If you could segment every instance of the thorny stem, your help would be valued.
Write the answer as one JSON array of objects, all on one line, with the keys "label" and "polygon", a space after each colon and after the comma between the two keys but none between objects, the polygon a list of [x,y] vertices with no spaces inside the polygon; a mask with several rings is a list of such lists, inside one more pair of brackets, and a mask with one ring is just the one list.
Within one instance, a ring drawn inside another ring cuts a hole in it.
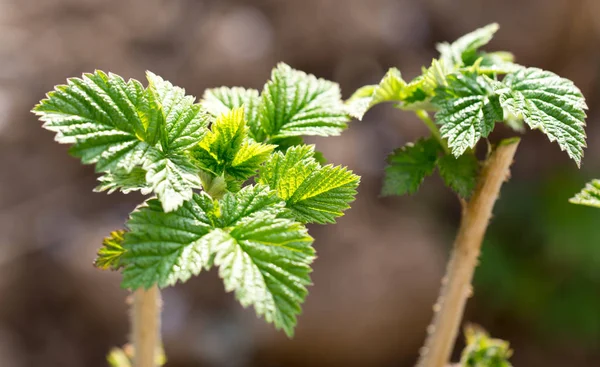
[{"label": "thorny stem", "polygon": [[161,302],[160,291],[156,285],[148,289],[141,288],[135,291],[133,297],[133,305],[131,311],[132,335],[132,340],[134,347],[134,367],[154,367],[158,366],[160,343],[160,324]]},{"label": "thorny stem", "polygon": [[444,150],[445,153],[447,154],[451,153],[446,142],[441,136],[440,132],[434,121],[430,118],[428,113],[424,110],[417,110],[415,112],[417,116],[428,128],[431,132],[432,136],[437,140]]},{"label": "thorny stem", "polygon": [[502,183],[509,178],[509,169],[519,142],[518,138],[503,140],[493,153],[486,161],[479,178],[478,185],[471,199],[463,209],[460,228],[456,238],[445,276],[442,281],[442,288],[437,302],[434,308],[434,318],[432,323],[428,328],[428,336],[416,367],[443,367],[447,365],[456,339],[467,299],[472,293],[471,282],[478,260],[482,241],[491,216],[494,204],[498,197]]}]

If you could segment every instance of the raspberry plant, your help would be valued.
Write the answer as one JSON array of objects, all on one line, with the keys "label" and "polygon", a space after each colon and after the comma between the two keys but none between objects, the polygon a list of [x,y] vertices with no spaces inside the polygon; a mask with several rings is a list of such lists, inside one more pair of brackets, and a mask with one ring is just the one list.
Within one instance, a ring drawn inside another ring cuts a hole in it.
[{"label": "raspberry plant", "polygon": [[[479,49],[490,41],[498,28],[498,24],[491,24],[466,35],[451,43],[442,43],[437,46],[440,56],[411,81],[406,82],[397,68],[391,68],[378,85],[365,86],[356,91],[346,103],[349,113],[360,120],[371,107],[384,102],[393,102],[398,109],[415,112],[431,132],[430,136],[408,144],[394,151],[389,157],[382,191],[384,195],[415,194],[424,179],[437,169],[444,183],[458,195],[463,207],[461,224],[443,281],[438,303],[434,306],[435,316],[417,366],[423,367],[442,367],[447,365],[457,334],[467,298],[471,293],[471,282],[484,235],[503,181],[508,178],[510,166],[519,143],[519,138],[505,139],[494,145],[488,142],[487,154],[481,162],[476,156],[476,146],[479,141],[487,138],[499,123],[521,134],[526,127],[543,133],[580,166],[586,144],[585,123],[587,105],[580,91],[572,82],[549,71],[517,64],[509,52],[486,52]],[[577,200],[598,203],[598,182],[587,187],[586,193],[580,194]]]},{"label": "raspberry plant", "polygon": [[600,208],[600,180],[596,179],[587,184],[582,191],[575,195],[570,201],[571,203],[588,206]]},{"label": "raspberry plant", "polygon": [[99,251],[96,266],[105,269],[121,270],[123,276],[122,286],[135,292],[132,318],[135,365],[147,367],[157,363],[159,298],[158,288],[174,285],[215,266],[228,292],[232,292],[244,307],[252,305],[257,314],[291,337],[311,280],[309,276],[315,252],[305,224],[333,224],[354,199],[360,178],[345,168],[325,163],[312,145],[304,145],[302,135],[337,136],[346,128],[349,118],[337,84],[303,73],[281,63],[273,71],[263,90],[224,87],[207,90],[199,104],[182,89],[152,73],[147,73],[148,87],[135,80],[126,81],[118,75],[97,71],[55,87],[32,111],[44,122],[44,128],[55,132],[58,143],[71,144],[70,153],[86,164],[93,164],[100,175],[97,191],[139,192],[152,196],[134,210],[125,224],[126,229],[112,232]]}]

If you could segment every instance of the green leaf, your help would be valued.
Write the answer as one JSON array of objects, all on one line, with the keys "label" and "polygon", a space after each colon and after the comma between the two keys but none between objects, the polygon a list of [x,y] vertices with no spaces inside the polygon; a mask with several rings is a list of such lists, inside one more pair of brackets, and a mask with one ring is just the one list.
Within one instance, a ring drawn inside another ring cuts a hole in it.
[{"label": "green leaf", "polygon": [[496,121],[503,121],[503,111],[497,95],[495,95],[492,87],[486,78],[470,74],[460,74],[448,76],[448,86],[440,89],[432,101],[439,109],[435,116],[437,123],[441,125],[440,132],[443,138],[448,139],[448,145],[454,156],[458,157],[470,148],[474,148],[481,137],[487,137],[494,127]]},{"label": "green leaf", "polygon": [[184,89],[174,86],[169,82],[150,72],[146,72],[149,83],[147,95],[149,95],[149,103],[152,107],[150,115],[146,122],[148,131],[159,137],[164,152],[179,152],[191,147],[199,142],[205,134],[208,123],[208,115],[201,108],[200,104],[194,104],[195,97],[186,95]]},{"label": "green leaf", "polygon": [[339,135],[347,126],[348,118],[345,107],[341,99],[339,86],[335,83],[293,69],[284,63],[280,63],[273,71],[271,79],[265,86],[262,93],[262,101],[260,112],[262,128],[269,139],[291,136],[312,135],[324,136]]},{"label": "green leaf", "polygon": [[445,184],[449,187],[461,197],[466,199],[469,198],[476,186],[479,168],[479,163],[474,154],[464,154],[457,158],[451,155],[445,155],[439,158],[437,162],[440,174]]},{"label": "green leaf", "polygon": [[205,194],[194,194],[193,198],[176,211],[165,214],[157,200],[151,200],[133,212],[127,226],[130,231],[125,236],[124,275],[123,286],[129,288],[150,287],[155,284],[163,287],[185,281],[202,270],[217,265],[227,291],[234,291],[243,306],[253,305],[257,313],[279,328],[283,328],[288,335],[292,335],[297,315],[307,293],[306,286],[310,284],[310,265],[314,259],[312,240],[303,225],[279,216],[285,211],[284,204],[268,187],[257,185],[246,187],[236,194],[228,193],[220,201],[214,201]]},{"label": "green leaf", "polygon": [[119,270],[122,266],[120,260],[125,251],[122,246],[123,242],[123,237],[126,231],[122,230],[118,230],[110,233],[109,237],[104,238],[102,245],[98,252],[97,257],[94,262],[95,266],[103,270],[111,269],[112,270]]},{"label": "green leaf", "polygon": [[155,199],[150,199],[132,213],[126,225],[129,230],[125,235],[123,245],[126,251],[122,258],[124,266],[122,287],[136,290],[141,287],[148,288],[156,284],[162,287],[174,285],[177,281],[186,282],[192,275],[196,275],[203,269],[209,269],[212,263],[210,250],[208,244],[211,238],[206,236],[213,228],[215,206],[211,198],[207,194],[193,194],[192,199],[184,203],[181,207],[174,211],[165,213],[160,202]]},{"label": "green leaf", "polygon": [[259,167],[268,157],[276,146],[253,142],[248,137],[243,108],[237,108],[219,116],[212,126],[211,130],[196,148],[192,151],[192,155],[201,168],[217,176],[227,174],[238,180],[244,181],[256,173]]},{"label": "green leaf", "polygon": [[149,195],[152,191],[152,187],[147,184],[146,177],[147,172],[141,167],[135,167],[129,172],[122,170],[117,170],[112,172],[108,172],[98,178],[100,185],[93,190],[96,192],[100,192],[107,191],[108,195],[118,190],[126,194],[135,191],[140,191],[144,195]]},{"label": "green leaf", "polygon": [[448,70],[452,70],[457,67],[461,67],[465,64],[465,60],[473,56],[479,48],[487,44],[493,37],[495,33],[499,28],[498,24],[493,23],[462,36],[451,44],[445,43],[441,43],[437,45],[437,48],[440,53],[440,60]]},{"label": "green leaf", "polygon": [[466,346],[462,353],[460,364],[461,367],[510,367],[513,365],[507,360],[512,356],[512,351],[507,341],[491,338],[485,331],[478,327],[470,326],[465,329],[466,342]]},{"label": "green leaf", "polygon": [[314,157],[314,146],[296,146],[288,149],[285,153],[280,152],[274,153],[259,172],[258,182],[267,185],[276,191],[278,196],[286,201],[286,206],[291,212],[295,219],[303,223],[317,223],[322,224],[335,222],[335,218],[343,215],[343,211],[349,208],[349,203],[353,201],[360,178],[344,167],[329,165],[321,166]]},{"label": "green leaf", "polygon": [[494,87],[500,98],[500,104],[511,113],[523,119],[531,129],[538,129],[547,135],[550,141],[556,141],[562,150],[566,152],[579,166],[583,155],[583,150],[586,146],[586,135],[584,131],[587,105],[583,96],[580,91],[570,80],[560,77],[554,73],[536,68],[524,68],[512,74],[508,74],[502,82],[495,82]]},{"label": "green leaf", "polygon": [[155,152],[151,160],[149,160],[143,168],[147,171],[146,180],[161,202],[163,209],[167,212],[175,210],[192,197],[193,189],[201,187],[201,182],[199,176],[199,169],[185,156],[181,154],[165,154],[161,152]]},{"label": "green leaf", "polygon": [[407,86],[406,82],[402,79],[400,71],[396,68],[390,68],[378,85],[369,85],[361,88],[354,93],[346,102],[347,109],[349,114],[357,119],[361,120],[365,113],[373,106],[380,103],[393,101],[398,102],[402,101],[404,96],[404,90]]},{"label": "green leaf", "polygon": [[421,139],[414,143],[410,143],[394,151],[388,158],[388,165],[385,169],[385,177],[382,192],[382,196],[412,194],[416,192],[426,176],[431,175],[435,167],[438,155],[441,150],[439,143],[432,138],[427,139]]},{"label": "green leaf", "polygon": [[569,200],[571,203],[596,207],[600,208],[600,180],[593,180],[585,186],[585,188],[574,197]]},{"label": "green leaf", "polygon": [[59,85],[32,110],[44,123],[45,128],[56,133],[56,142],[73,145],[70,151],[75,157],[80,158],[84,164],[96,164],[96,171],[100,172],[117,168],[130,170],[135,166],[141,164],[144,153],[149,147],[142,139],[147,134],[137,109],[145,105],[144,90],[140,83],[134,80],[125,81],[115,74],[98,71],[92,74],[84,74],[82,78],[71,78],[66,85]]},{"label": "green leaf", "polygon": [[239,87],[219,87],[221,88],[207,89],[204,93],[202,103],[203,107],[211,114],[215,117],[219,117],[221,114],[225,114],[234,109],[244,106],[244,111],[249,129],[249,133],[250,137],[259,142],[264,140],[264,134],[260,123],[259,114],[259,106],[261,102],[259,91],[252,89],[247,89]]}]

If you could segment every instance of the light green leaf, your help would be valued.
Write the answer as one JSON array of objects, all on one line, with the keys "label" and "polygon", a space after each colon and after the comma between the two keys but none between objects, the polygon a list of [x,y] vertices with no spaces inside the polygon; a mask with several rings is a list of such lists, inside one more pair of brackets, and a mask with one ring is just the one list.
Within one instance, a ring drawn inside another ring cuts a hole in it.
[{"label": "light green leaf", "polygon": [[264,140],[264,134],[261,127],[258,114],[261,101],[258,90],[252,89],[247,89],[239,87],[219,87],[221,88],[207,89],[204,93],[202,103],[203,107],[211,114],[215,117],[219,116],[237,108],[244,107],[244,113],[249,129],[249,135],[255,140],[260,142]]},{"label": "light green leaf", "polygon": [[392,153],[388,158],[388,165],[385,169],[385,177],[382,191],[382,195],[402,195],[415,193],[418,189],[425,177],[431,174],[435,168],[436,162],[441,148],[436,140],[431,138],[428,139],[421,139],[414,143],[410,143]]},{"label": "light green leaf", "polygon": [[165,154],[161,152],[156,152],[143,168],[147,171],[146,177],[146,181],[161,202],[164,210],[167,212],[173,211],[182,205],[184,201],[191,199],[193,193],[193,189],[201,187],[201,182],[199,176],[199,169],[191,162],[189,158],[181,154]]},{"label": "light green leaf", "polygon": [[464,35],[452,43],[441,43],[437,45],[437,48],[440,53],[440,60],[448,70],[453,70],[457,67],[463,66],[465,60],[473,56],[479,48],[487,44],[493,37],[495,33],[499,28],[498,24],[493,23]]},{"label": "light green leaf", "polygon": [[538,129],[547,135],[550,141],[556,141],[562,150],[566,152],[579,166],[583,155],[583,150],[586,146],[586,135],[584,131],[587,105],[583,96],[580,91],[570,80],[560,77],[554,73],[536,68],[524,68],[512,74],[508,74],[503,81],[494,83],[494,87],[500,98],[500,103],[512,114],[523,119],[531,129]]},{"label": "light green leaf", "polygon": [[354,93],[346,102],[348,113],[354,117],[360,120],[369,109],[375,105],[384,102],[399,102],[403,100],[406,86],[406,82],[402,79],[400,71],[396,68],[390,68],[378,85],[369,85],[361,88]]},{"label": "light green leaf", "polygon": [[169,82],[150,72],[147,72],[147,77],[149,82],[148,91],[150,103],[152,106],[153,115],[149,120],[147,128],[149,132],[158,130],[158,134],[161,140],[163,151],[168,152],[179,152],[191,147],[199,142],[205,133],[208,122],[208,115],[201,108],[200,104],[194,104],[195,97],[186,95],[184,89],[174,86]]},{"label": "light green leaf", "polygon": [[236,194],[228,193],[221,200],[214,202],[205,194],[196,195],[176,211],[164,214],[158,200],[150,200],[132,214],[127,226],[130,231],[125,236],[124,275],[123,286],[127,288],[149,287],[156,283],[162,287],[183,281],[214,265],[218,266],[227,291],[234,291],[243,306],[253,305],[257,313],[291,336],[296,322],[296,315],[300,313],[300,306],[307,294],[306,286],[310,284],[310,265],[314,259],[312,239],[301,224],[279,216],[285,210],[283,201],[265,186],[246,186]]},{"label": "light green leaf", "polygon": [[125,251],[122,246],[123,240],[124,230],[118,230],[110,233],[109,237],[104,238],[102,245],[97,254],[97,257],[94,262],[95,266],[103,270],[111,269],[112,270],[119,270],[123,266],[120,262],[121,257]]},{"label": "light green leaf", "polygon": [[122,287],[134,290],[141,287],[148,288],[156,284],[162,287],[174,284],[178,281],[185,282],[193,275],[197,275],[201,270],[210,268],[212,263],[209,243],[212,237],[206,236],[213,228],[215,206],[211,198],[205,194],[194,194],[192,198],[175,211],[165,213],[160,202],[155,199],[151,199],[134,211],[126,225],[129,230],[125,235],[123,245],[126,251],[122,258],[124,266]]},{"label": "light green leaf", "polygon": [[227,174],[238,180],[244,181],[256,173],[259,167],[268,157],[276,146],[253,142],[248,137],[243,108],[237,108],[219,116],[212,126],[211,130],[196,148],[192,151],[192,155],[201,168],[217,176]]},{"label": "light green leaf", "polygon": [[461,197],[467,199],[468,199],[475,188],[477,181],[479,167],[479,163],[474,154],[464,154],[457,158],[451,155],[445,155],[439,158],[437,162],[440,174],[445,184],[449,187]]},{"label": "light green leaf", "polygon": [[571,203],[576,204],[591,206],[600,208],[600,180],[593,180],[585,186],[585,188],[574,197],[569,200]]},{"label": "light green leaf", "polygon": [[71,78],[66,85],[59,85],[32,110],[44,123],[45,128],[56,133],[56,142],[73,145],[70,152],[85,164],[96,164],[96,171],[100,172],[118,168],[129,170],[141,163],[141,158],[148,147],[142,138],[147,135],[137,109],[145,104],[143,88],[139,82],[132,80],[126,82],[120,77],[112,73],[108,74],[97,70],[94,74],[84,74],[82,78]]},{"label": "light green leaf", "polygon": [[440,130],[442,137],[448,139],[448,145],[451,149],[454,156],[458,157],[470,148],[474,148],[480,138],[487,137],[494,127],[496,121],[503,121],[503,111],[498,98],[494,93],[493,89],[486,78],[474,75],[459,74],[448,77],[448,86],[439,90],[437,95],[431,100],[439,109],[435,116],[438,124],[442,125]]},{"label": "light green leaf", "polygon": [[341,99],[339,86],[335,83],[293,69],[284,63],[280,63],[273,71],[271,79],[265,86],[262,93],[262,102],[260,112],[262,128],[269,139],[278,138],[288,136],[315,135],[323,136],[338,135],[347,127],[348,118],[345,107]]},{"label": "light green leaf", "polygon": [[152,189],[146,181],[146,176],[147,172],[141,167],[135,167],[129,172],[122,170],[117,170],[113,172],[107,172],[98,178],[100,185],[93,190],[96,192],[100,192],[107,191],[108,195],[118,190],[126,194],[140,190],[143,195],[147,195],[151,193]]},{"label": "light green leaf", "polygon": [[460,366],[463,367],[512,367],[512,364],[507,360],[512,356],[512,351],[508,342],[500,339],[495,339],[489,336],[484,330],[479,327],[473,326],[468,326],[465,331],[466,341],[466,346],[461,355]]},{"label": "light green leaf", "polygon": [[280,152],[274,153],[261,169],[258,178],[258,182],[267,185],[276,191],[278,196],[285,200],[287,208],[291,210],[293,217],[303,223],[317,223],[322,224],[335,222],[335,218],[343,215],[343,211],[349,208],[349,203],[353,201],[360,178],[344,167],[329,165],[321,166],[314,157],[314,146],[298,146],[289,148],[285,153]]}]

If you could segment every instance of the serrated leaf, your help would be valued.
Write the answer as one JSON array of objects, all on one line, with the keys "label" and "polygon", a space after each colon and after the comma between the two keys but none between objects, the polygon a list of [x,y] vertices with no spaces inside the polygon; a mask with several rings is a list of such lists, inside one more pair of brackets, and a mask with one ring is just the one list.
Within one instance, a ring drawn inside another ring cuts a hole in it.
[{"label": "serrated leaf", "polygon": [[148,131],[158,129],[161,142],[164,151],[169,152],[179,152],[191,147],[199,142],[205,133],[208,122],[208,117],[199,104],[194,104],[195,97],[186,95],[183,88],[173,86],[170,82],[166,81],[162,78],[150,72],[146,72],[149,83],[148,90],[155,105],[153,111],[157,112],[161,116],[151,119],[153,123],[148,126]]},{"label": "serrated leaf", "polygon": [[155,284],[162,287],[185,281],[202,270],[217,265],[227,291],[234,291],[243,306],[253,305],[257,313],[279,328],[283,328],[288,335],[292,335],[301,304],[307,293],[306,286],[310,284],[310,264],[314,259],[314,251],[311,246],[312,239],[302,225],[289,219],[278,217],[284,210],[284,203],[268,187],[257,185],[246,187],[236,194],[228,193],[220,201],[214,201],[205,194],[197,194],[176,211],[165,214],[157,200],[151,200],[133,212],[127,226],[130,230],[125,237],[124,246],[127,251],[124,256],[125,265],[123,286],[129,288],[150,287]]},{"label": "serrated leaf", "polygon": [[291,136],[313,135],[324,136],[339,135],[347,126],[349,119],[346,113],[346,109],[342,101],[339,86],[335,83],[293,69],[284,63],[280,63],[272,72],[271,80],[266,84],[261,95],[262,99],[260,114],[262,128],[269,139]]},{"label": "serrated leaf", "polygon": [[377,104],[384,102],[399,102],[403,100],[405,89],[408,84],[402,79],[400,71],[396,68],[390,68],[378,85],[368,85],[357,90],[346,102],[348,113],[357,119],[361,120],[367,110]]},{"label": "serrated leaf", "polygon": [[450,44],[446,43],[441,43],[437,45],[437,49],[440,53],[440,60],[448,70],[453,70],[454,68],[463,66],[465,60],[474,55],[479,48],[487,44],[493,37],[495,33],[499,28],[498,24],[492,23],[460,37],[455,41]]},{"label": "serrated leaf", "polygon": [[148,184],[157,195],[162,204],[163,209],[167,212],[175,210],[192,197],[193,189],[201,187],[201,182],[199,176],[199,169],[191,162],[189,158],[181,154],[165,154],[161,152],[156,152],[149,161],[145,164],[144,168],[147,172],[146,176],[146,180]]},{"label": "serrated leaf", "polygon": [[147,289],[156,284],[162,287],[173,285],[178,281],[185,282],[193,275],[197,275],[201,270],[211,268],[211,255],[207,244],[210,238],[206,236],[213,228],[213,220],[215,208],[212,200],[207,194],[194,194],[192,198],[175,211],[165,213],[159,200],[151,199],[131,213],[126,225],[129,230],[125,235],[123,245],[126,251],[123,257],[124,268],[122,287],[132,289],[143,287]]},{"label": "serrated leaf", "polygon": [[237,108],[244,107],[244,114],[246,117],[250,137],[259,142],[264,140],[264,134],[261,127],[258,114],[261,101],[258,90],[252,89],[247,89],[239,87],[219,87],[221,88],[207,89],[204,93],[202,103],[203,106],[212,116],[217,117],[230,111]]},{"label": "serrated leaf", "polygon": [[237,108],[219,116],[212,126],[211,130],[195,149],[191,153],[199,166],[217,176],[227,174],[238,180],[244,181],[256,173],[259,167],[268,157],[276,146],[253,142],[248,137],[243,108]]},{"label": "serrated leaf", "polygon": [[462,353],[460,364],[461,367],[512,367],[512,364],[507,360],[512,356],[512,351],[508,342],[500,339],[491,338],[484,330],[479,327],[472,326],[468,326],[465,331],[466,341],[466,346]]},{"label": "serrated leaf", "polygon": [[511,113],[523,119],[531,129],[538,129],[547,135],[550,141],[556,141],[562,150],[566,152],[579,166],[583,155],[583,150],[586,146],[586,135],[584,131],[587,105],[583,96],[580,91],[570,80],[560,77],[554,73],[536,68],[524,68],[512,74],[508,74],[502,82],[495,82],[494,87],[500,98],[500,104]]},{"label": "serrated leaf", "polygon": [[124,254],[125,250],[122,246],[125,232],[124,230],[118,230],[110,233],[109,237],[104,238],[102,245],[97,254],[97,257],[94,262],[95,266],[103,270],[111,269],[112,270],[118,270],[123,266],[120,262],[121,256]]},{"label": "serrated leaf", "polygon": [[600,180],[594,180],[586,185],[584,189],[569,200],[571,203],[576,204],[591,206],[600,208]]},{"label": "serrated leaf", "polygon": [[66,85],[59,85],[32,110],[44,123],[45,128],[56,133],[56,142],[73,145],[70,152],[85,164],[96,164],[96,171],[101,172],[116,168],[129,169],[141,163],[140,158],[149,146],[139,138],[147,135],[137,109],[145,104],[143,87],[135,80],[126,81],[114,74],[97,71],[92,74],[84,74],[82,78],[71,78]]},{"label": "serrated leaf", "polygon": [[451,155],[445,155],[439,158],[437,162],[440,174],[445,184],[449,187],[461,197],[467,199],[468,199],[475,188],[477,181],[479,167],[479,163],[474,154],[464,154],[457,158]]},{"label": "serrated leaf", "polygon": [[279,152],[272,155],[259,172],[258,182],[267,185],[276,191],[278,196],[285,200],[286,206],[297,220],[303,223],[317,223],[322,224],[335,222],[335,218],[343,215],[343,211],[349,208],[349,203],[353,201],[360,178],[344,167],[330,165],[322,166],[314,159],[314,146],[296,146],[288,149],[285,153]]},{"label": "serrated leaf", "polygon": [[107,191],[108,195],[118,190],[126,194],[135,191],[141,191],[142,195],[147,195],[152,192],[152,188],[146,181],[146,176],[147,172],[141,167],[135,167],[129,172],[122,170],[117,170],[113,172],[108,172],[99,177],[98,180],[101,183],[93,190],[96,192],[100,192]]},{"label": "serrated leaf", "polygon": [[418,189],[425,177],[431,174],[435,168],[438,155],[441,150],[439,143],[432,138],[427,139],[421,139],[414,143],[410,143],[392,153],[388,158],[388,165],[385,169],[385,177],[382,191],[382,195],[402,195],[415,193]]},{"label": "serrated leaf", "polygon": [[468,149],[473,148],[482,137],[487,137],[494,127],[496,121],[503,121],[503,111],[498,98],[495,94],[492,87],[484,77],[470,74],[461,74],[448,76],[448,86],[438,90],[438,94],[431,100],[439,109],[435,116],[437,123],[441,125],[440,132],[443,138],[448,139],[448,145],[454,156],[459,157]]}]

